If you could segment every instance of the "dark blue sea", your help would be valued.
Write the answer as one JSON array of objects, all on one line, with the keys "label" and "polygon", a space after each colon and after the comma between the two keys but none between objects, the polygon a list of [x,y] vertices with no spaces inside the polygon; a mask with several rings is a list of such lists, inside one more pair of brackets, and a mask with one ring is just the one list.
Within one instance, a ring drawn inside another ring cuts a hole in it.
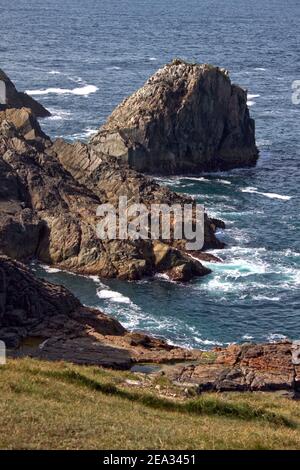
[{"label": "dark blue sea", "polygon": [[151,74],[175,57],[198,62],[206,62],[227,68],[234,82],[248,89],[248,100],[251,114],[255,118],[260,159],[256,168],[216,174],[204,174],[197,178],[178,177],[159,180],[177,191],[194,195],[204,204],[211,215],[222,218],[227,223],[227,230],[217,235],[227,243],[226,249],[216,252],[225,262],[212,266],[213,274],[186,285],[174,284],[163,278],[138,282],[124,282],[75,276],[46,267],[34,267],[41,276],[66,285],[87,305],[98,307],[122,321],[129,328],[146,330],[177,344],[207,348],[217,345],[250,340],[271,341],[285,337],[300,338],[300,112],[300,106],[292,103],[292,82],[300,79],[300,2],[296,0],[225,0],[167,0],[38,0],[0,0],[0,64],[20,90],[27,90],[54,114],[41,122],[43,128],[52,138],[62,136],[71,141],[78,139],[87,140],[122,99],[142,85]]}]

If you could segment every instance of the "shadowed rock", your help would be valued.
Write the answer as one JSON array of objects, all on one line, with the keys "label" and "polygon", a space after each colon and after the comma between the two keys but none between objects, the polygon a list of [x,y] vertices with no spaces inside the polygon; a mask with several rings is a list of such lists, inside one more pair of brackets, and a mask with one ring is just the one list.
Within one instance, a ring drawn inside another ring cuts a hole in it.
[{"label": "shadowed rock", "polygon": [[11,108],[19,109],[22,108],[29,108],[36,117],[46,117],[52,114],[42,105],[26,93],[17,91],[16,87],[3,70],[0,69],[0,81],[5,84],[5,104],[0,102],[0,111]]},{"label": "shadowed rock", "polygon": [[9,355],[16,357],[27,355],[52,360],[64,360],[84,364],[93,364],[108,367],[127,369],[135,362],[161,362],[189,360],[194,360],[199,356],[199,352],[186,350],[169,345],[165,342],[141,333],[130,333],[117,321],[96,309],[85,307],[65,288],[35,277],[26,266],[0,255],[0,340],[4,341],[9,351]]}]

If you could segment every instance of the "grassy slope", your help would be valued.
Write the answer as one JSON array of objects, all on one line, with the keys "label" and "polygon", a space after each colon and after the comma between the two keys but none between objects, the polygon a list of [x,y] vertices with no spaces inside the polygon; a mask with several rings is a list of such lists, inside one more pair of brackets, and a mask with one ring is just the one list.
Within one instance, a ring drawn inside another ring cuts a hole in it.
[{"label": "grassy slope", "polygon": [[252,394],[206,394],[200,397],[187,400],[167,399],[161,396],[164,388],[168,385],[162,382],[159,393],[154,384],[141,388],[126,385],[125,379],[137,379],[131,373],[108,371],[93,367],[76,366],[64,363],[50,363],[26,359],[10,360],[6,366],[0,366],[0,448],[11,449],[58,449],[145,449],[243,449],[300,448],[300,411],[298,403],[273,395],[260,393]]}]

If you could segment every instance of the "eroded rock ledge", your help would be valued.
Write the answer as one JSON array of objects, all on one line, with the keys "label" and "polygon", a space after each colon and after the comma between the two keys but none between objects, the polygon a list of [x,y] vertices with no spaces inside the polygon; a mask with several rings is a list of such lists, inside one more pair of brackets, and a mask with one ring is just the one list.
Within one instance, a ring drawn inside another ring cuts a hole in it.
[{"label": "eroded rock ledge", "polygon": [[293,395],[300,392],[300,341],[287,341],[269,344],[253,344],[233,345],[223,349],[217,349],[211,352],[203,353],[200,361],[195,364],[184,367],[180,366],[175,366],[166,370],[166,374],[177,384],[197,387],[198,392],[207,391],[273,391],[284,390],[289,392]]},{"label": "eroded rock ledge", "polygon": [[191,64],[177,59],[156,72],[142,87],[118,106],[112,113],[96,135],[91,140],[91,144],[101,152],[125,161],[135,170],[152,174],[167,174],[198,173],[205,171],[226,170],[237,167],[254,166],[259,155],[255,142],[255,129],[254,120],[250,118],[249,110],[247,106],[247,91],[231,83],[227,71],[207,64]]}]

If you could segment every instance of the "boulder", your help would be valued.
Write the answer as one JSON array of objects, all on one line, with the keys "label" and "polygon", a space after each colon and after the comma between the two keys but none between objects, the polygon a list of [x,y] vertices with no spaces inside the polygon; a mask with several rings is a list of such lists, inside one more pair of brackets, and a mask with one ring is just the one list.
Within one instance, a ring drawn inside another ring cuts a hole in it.
[{"label": "boulder", "polygon": [[166,174],[197,173],[204,171],[227,170],[237,167],[255,166],[258,156],[258,152],[255,142],[255,129],[254,120],[250,118],[247,102],[247,91],[231,83],[227,70],[209,65],[190,64],[181,60],[175,60],[158,71],[146,82],[144,86],[122,102],[112,113],[96,135],[92,137],[91,143],[99,152],[126,161],[132,169],[150,174]]}]

